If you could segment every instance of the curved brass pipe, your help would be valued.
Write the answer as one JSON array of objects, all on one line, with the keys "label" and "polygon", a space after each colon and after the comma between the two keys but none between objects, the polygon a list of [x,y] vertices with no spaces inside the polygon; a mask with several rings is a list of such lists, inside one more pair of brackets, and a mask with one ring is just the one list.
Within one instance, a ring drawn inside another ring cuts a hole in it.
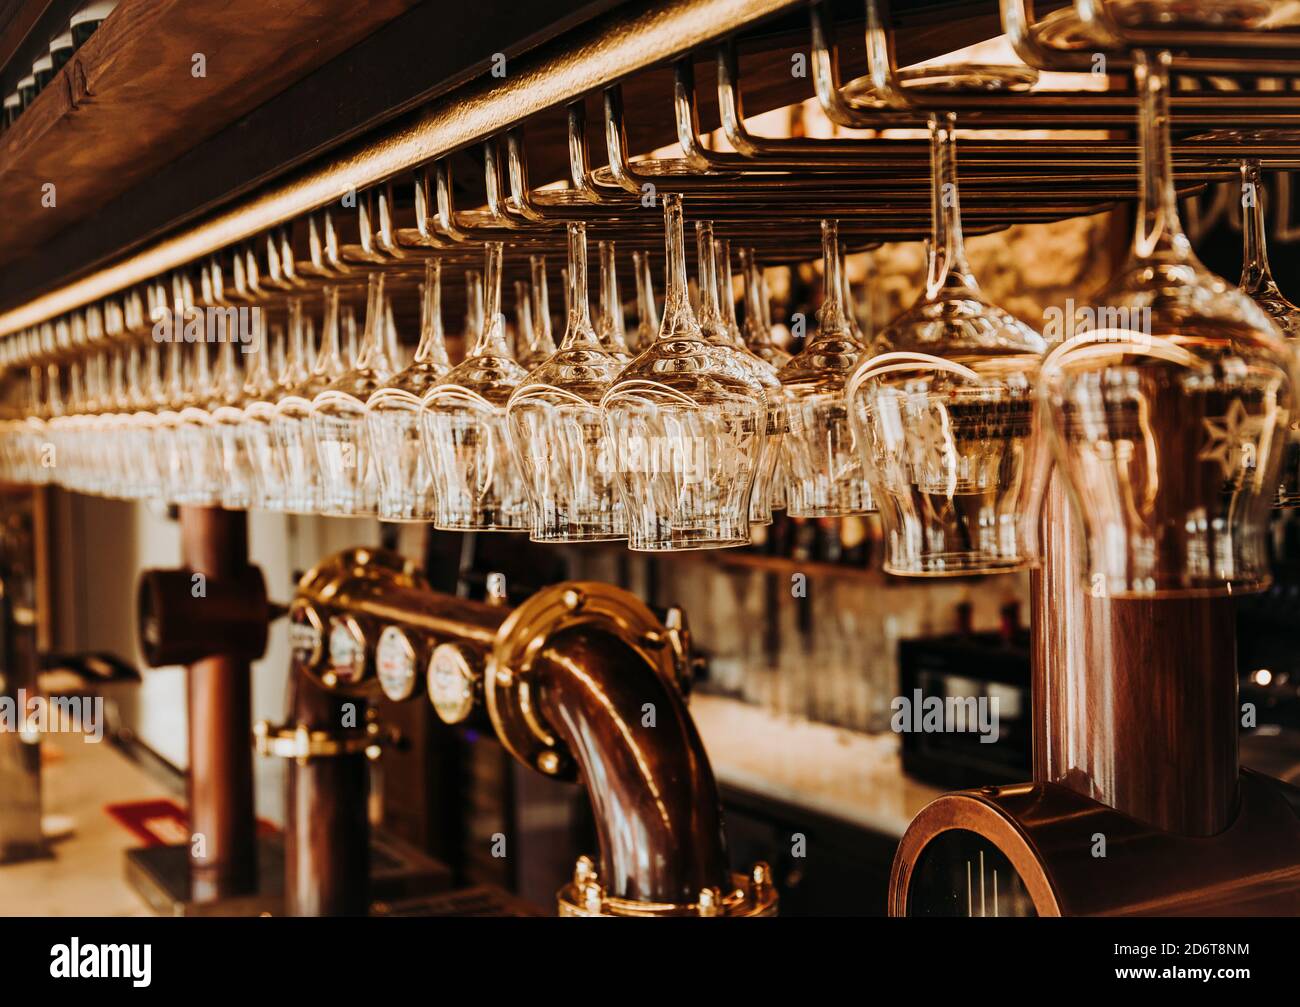
[{"label": "curved brass pipe", "polygon": [[717,787],[703,745],[678,687],[661,673],[661,669],[616,634],[593,623],[560,630],[546,641],[532,667],[537,710],[576,762],[594,811],[600,851],[600,874],[608,895],[632,901],[684,904],[694,903],[705,888],[723,888],[729,879],[725,843]]},{"label": "curved brass pipe", "polygon": [[[372,665],[375,640],[386,627],[398,627],[435,660],[450,660],[472,685],[465,695],[481,696],[498,740],[521,762],[554,779],[578,779],[587,790],[596,821],[600,867],[582,857],[573,883],[560,890],[560,911],[566,915],[769,915],[778,902],[766,865],[757,865],[749,877],[729,873],[719,794],[704,747],[686,705],[684,686],[691,660],[688,631],[681,613],[675,610],[662,620],[627,591],[595,582],[569,582],[541,590],[515,609],[440,595],[401,557],[376,550],[357,549],[331,556],[301,580],[290,614],[296,630],[295,659],[298,667],[333,692],[366,695],[378,689],[372,669],[344,681],[330,672],[330,626],[350,625]],[[431,693],[436,710],[461,722],[471,711],[458,704],[449,715]]]}]

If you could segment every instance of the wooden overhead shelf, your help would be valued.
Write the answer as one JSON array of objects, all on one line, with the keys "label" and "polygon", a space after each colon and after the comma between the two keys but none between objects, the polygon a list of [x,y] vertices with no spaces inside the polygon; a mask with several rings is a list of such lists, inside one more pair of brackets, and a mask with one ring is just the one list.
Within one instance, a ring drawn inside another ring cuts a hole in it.
[{"label": "wooden overhead shelf", "polygon": [[[563,49],[569,31],[635,0],[482,0],[476,5],[451,5],[438,0],[312,0],[224,0],[219,4],[182,3],[178,0],[125,0],[12,129],[0,135],[0,180],[8,195],[0,224],[0,308],[10,310],[277,182],[308,172],[320,159],[375,143],[378,129],[395,129],[484,72],[491,54]],[[808,10],[799,4],[741,39],[746,111],[751,114],[811,97],[811,81],[790,76],[790,53],[808,48]],[[912,62],[998,33],[996,0],[919,0],[900,18],[895,41],[900,63]],[[673,141],[672,68],[658,65],[626,81],[629,144],[636,153]],[[528,155],[535,184],[565,176],[567,151],[563,111],[555,110],[528,120]],[[844,67],[851,75],[864,70],[860,2],[835,2]],[[716,123],[711,47],[697,50],[701,122],[709,129]],[[481,154],[465,149],[457,187],[481,185]],[[52,210],[40,206],[41,185],[56,182],[58,205]],[[207,55],[207,79],[190,77],[193,52]],[[599,95],[590,95],[589,122],[600,122]],[[473,191],[459,197],[472,206]]]},{"label": "wooden overhead shelf", "polygon": [[[314,0],[310,4],[285,0],[225,0],[219,3],[195,3],[182,0],[124,0],[9,130],[0,133],[0,187],[6,194],[6,213],[0,216],[0,265],[33,253],[45,239],[156,173],[159,169],[419,2],[415,0]],[[41,203],[47,182],[55,184],[53,208]],[[195,54],[203,55],[206,77],[194,76]]]}]

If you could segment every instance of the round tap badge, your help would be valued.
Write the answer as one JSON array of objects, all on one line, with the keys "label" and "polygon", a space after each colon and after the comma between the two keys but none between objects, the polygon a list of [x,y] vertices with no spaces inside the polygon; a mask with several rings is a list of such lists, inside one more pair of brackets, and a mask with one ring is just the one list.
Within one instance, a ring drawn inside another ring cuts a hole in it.
[{"label": "round tap badge", "polygon": [[427,671],[427,686],[430,699],[439,718],[447,724],[458,724],[470,717],[475,704],[476,676],[464,650],[454,644],[446,643],[437,647],[431,655]]},{"label": "round tap badge", "polygon": [[319,615],[309,603],[296,601],[290,606],[289,617],[289,638],[291,650],[291,660],[300,668],[314,669],[319,663],[322,657],[323,645],[323,626]]},{"label": "round tap badge", "polygon": [[329,641],[329,652],[331,671],[339,682],[346,684],[355,684],[363,678],[366,668],[365,640],[360,628],[354,620],[349,617],[333,620]]},{"label": "round tap badge", "polygon": [[394,701],[405,700],[411,696],[416,682],[416,664],[414,648],[402,630],[395,626],[388,626],[382,633],[377,644],[376,657],[377,674],[382,691],[387,698]]}]

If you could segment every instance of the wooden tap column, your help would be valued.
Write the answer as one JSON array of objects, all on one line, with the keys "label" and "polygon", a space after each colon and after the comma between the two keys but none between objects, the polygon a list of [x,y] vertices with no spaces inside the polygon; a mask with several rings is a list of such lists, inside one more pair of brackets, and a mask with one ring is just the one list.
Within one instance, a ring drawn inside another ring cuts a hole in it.
[{"label": "wooden tap column", "polygon": [[[251,694],[250,663],[244,659],[216,655],[196,661],[188,666],[189,757],[189,808],[192,834],[197,838],[191,844],[191,899],[197,903],[248,893],[256,889],[256,853],[251,734]],[[248,564],[246,515],[240,512],[198,507],[180,508],[183,566],[211,581],[242,576]]]},{"label": "wooden tap column", "polygon": [[1238,711],[1234,605],[1230,598],[1119,600],[1092,597],[1083,589],[1084,536],[1059,478],[1054,474],[1043,514],[1044,563],[1031,577],[1033,643],[1034,779],[1063,785],[1161,830],[1189,836],[1210,836],[1225,830],[1236,813],[1238,788]]},{"label": "wooden tap column", "polygon": [[[288,816],[285,838],[286,873],[285,912],[291,916],[363,916],[369,911],[369,822],[367,812],[369,764],[363,752],[327,757],[289,760],[287,770]],[[349,707],[358,727],[364,724],[366,702],[325,692],[303,673],[293,672],[293,724],[339,734]]]}]

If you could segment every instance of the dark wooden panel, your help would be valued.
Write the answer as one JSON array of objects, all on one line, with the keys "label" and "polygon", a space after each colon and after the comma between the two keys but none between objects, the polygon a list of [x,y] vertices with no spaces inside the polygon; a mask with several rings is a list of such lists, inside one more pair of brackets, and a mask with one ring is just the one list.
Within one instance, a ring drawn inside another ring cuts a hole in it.
[{"label": "dark wooden panel", "polygon": [[[309,4],[284,0],[226,0],[220,3],[186,3],[181,0],[124,0],[106,22],[74,56],[11,129],[0,135],[0,180],[10,211],[0,218],[0,261],[8,261],[28,253],[50,236],[146,178],[166,164],[414,5],[418,0],[373,0],[360,6],[348,0],[317,0]],[[42,205],[45,184],[56,185],[56,205]],[[206,60],[206,77],[193,76],[195,53]]]}]

